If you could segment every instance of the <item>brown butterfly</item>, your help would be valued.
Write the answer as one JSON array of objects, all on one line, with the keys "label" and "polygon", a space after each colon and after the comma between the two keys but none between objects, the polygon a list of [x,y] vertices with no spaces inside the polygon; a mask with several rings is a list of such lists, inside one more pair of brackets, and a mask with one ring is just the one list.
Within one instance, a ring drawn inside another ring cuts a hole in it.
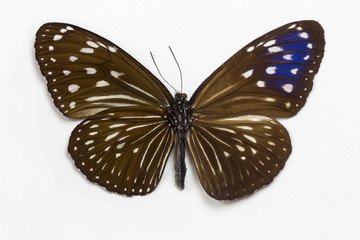
[{"label": "brown butterfly", "polygon": [[46,23],[37,31],[35,44],[36,56],[42,73],[47,79],[49,91],[57,108],[67,117],[76,118],[87,118],[72,131],[68,150],[78,168],[85,174],[87,178],[111,191],[130,196],[147,194],[153,191],[160,180],[172,146],[177,143],[176,183],[179,188],[184,188],[185,168],[185,145],[189,147],[200,182],[208,195],[219,200],[232,200],[252,193],[263,186],[269,184],[284,166],[291,152],[291,143],[287,130],[273,117],[292,117],[304,106],[307,97],[312,88],[314,76],[318,71],[324,52],[324,31],[317,21],[300,21],[287,24],[260,37],[247,45],[236,53],[205,80],[188,101],[185,93],[176,93],[174,98],[163,84],[148,70],[118,46],[94,33],[73,25],[64,23]]}]

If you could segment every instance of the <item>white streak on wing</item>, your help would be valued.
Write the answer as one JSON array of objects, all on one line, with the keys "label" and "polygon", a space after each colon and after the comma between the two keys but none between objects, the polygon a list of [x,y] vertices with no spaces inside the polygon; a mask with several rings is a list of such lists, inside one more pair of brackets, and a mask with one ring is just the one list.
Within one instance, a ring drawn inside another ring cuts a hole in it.
[{"label": "white streak on wing", "polygon": [[257,141],[254,137],[244,134],[242,135],[249,140],[254,143],[257,143]]},{"label": "white streak on wing", "polygon": [[215,127],[213,128],[217,129],[221,131],[225,131],[227,132],[234,133],[235,135],[236,132],[234,130],[226,128],[219,127]]},{"label": "white streak on wing", "polygon": [[[207,154],[204,154],[205,157],[211,170],[214,176],[215,175],[216,175],[215,171],[209,159]],[[206,152],[198,138],[196,139],[198,140],[193,142],[197,142],[201,149],[203,153],[207,153]]]},{"label": "white streak on wing", "polygon": [[219,168],[219,170],[222,174],[222,171],[223,173],[222,166],[215,150],[215,149],[211,143],[205,138],[203,138],[208,144],[211,148],[213,152]]},{"label": "white streak on wing", "polygon": [[160,116],[154,115],[151,115],[147,116],[123,116],[118,119],[138,119],[153,118],[163,118]]},{"label": "white streak on wing", "polygon": [[120,94],[116,94],[116,95],[96,96],[90,97],[85,100],[88,101],[95,101],[109,99],[124,99],[133,101],[145,104],[149,104],[149,103],[137,98],[129,96],[129,95]]},{"label": "white streak on wing", "polygon": [[[206,102],[207,104],[207,102],[211,102],[212,99],[216,98],[223,93],[228,91],[229,89],[233,88],[233,85],[230,86],[226,87],[228,88],[225,88],[221,91],[220,91],[217,93],[213,95],[211,95],[213,96],[209,98]],[[232,90],[231,92],[233,92]]]},{"label": "white streak on wing", "polygon": [[[163,172],[165,165],[167,161],[166,162],[167,157],[169,154],[172,148],[170,144],[170,147],[165,148],[163,149],[168,151],[164,152],[164,150],[161,156],[165,156],[163,157],[161,157],[165,159],[166,160],[162,161],[162,165],[160,167],[159,165],[160,173],[162,173]],[[167,136],[166,142],[168,142],[172,135],[171,133],[169,134],[170,133],[166,134]],[[159,163],[161,163],[160,161]]]},{"label": "white streak on wing", "polygon": [[127,128],[126,131],[130,131],[134,129],[139,128],[145,127],[157,124],[159,124],[159,122],[154,122],[156,123],[152,123],[140,125],[135,125],[132,127]]},{"label": "white streak on wing", "polygon": [[116,133],[113,133],[109,135],[105,138],[105,141],[107,141],[115,137],[120,133],[118,132],[114,132]]},{"label": "white streak on wing", "polygon": [[[115,108],[116,107],[123,107],[134,106],[138,106],[138,104],[123,103],[119,103],[105,102],[93,102],[92,105],[97,105],[106,106],[108,108],[110,106]],[[106,109],[105,107],[104,111]]]},{"label": "white streak on wing", "polygon": [[[162,130],[153,138],[152,139],[148,144],[146,148],[140,163],[140,168],[141,168],[145,159],[149,149],[151,145],[154,141],[165,129]],[[154,152],[150,161],[148,165],[146,170],[148,170],[149,169],[152,162],[157,153],[161,146],[163,146],[163,144],[162,143],[166,135],[165,133],[164,135],[161,140],[161,141],[157,146],[155,152]]]},{"label": "white streak on wing", "polygon": [[221,119],[224,121],[232,121],[234,120],[239,121],[243,121],[247,122],[251,121],[251,122],[268,121],[272,119],[270,118],[265,116],[257,115],[243,115],[239,116],[230,118]]},{"label": "white streak on wing", "polygon": [[126,125],[127,124],[122,124],[118,123],[120,124],[116,124],[110,125],[109,129],[110,128],[113,128],[122,127]]},{"label": "white streak on wing", "polygon": [[238,128],[246,130],[253,130],[253,128],[249,126],[235,126]]},{"label": "white streak on wing", "polygon": [[198,126],[203,130],[207,132],[207,133],[213,137],[213,139],[214,139],[225,145],[229,147],[232,147],[230,145],[218,138],[206,129],[206,128]]},{"label": "white streak on wing", "polygon": [[122,80],[122,82],[123,82],[129,86],[130,87],[131,87],[136,90],[139,91],[144,94],[156,100],[158,99],[154,97],[154,96],[140,88],[134,85]]}]

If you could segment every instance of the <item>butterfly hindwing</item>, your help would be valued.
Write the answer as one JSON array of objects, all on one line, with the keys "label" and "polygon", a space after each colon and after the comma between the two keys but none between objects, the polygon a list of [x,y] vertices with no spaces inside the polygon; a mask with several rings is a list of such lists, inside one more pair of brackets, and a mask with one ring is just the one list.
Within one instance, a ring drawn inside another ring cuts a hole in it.
[{"label": "butterfly hindwing", "polygon": [[120,108],[115,108],[101,112],[90,117],[82,122],[74,129],[70,138],[68,150],[76,165],[89,180],[98,184],[111,191],[127,195],[144,195],[154,190],[160,180],[165,165],[170,151],[173,145],[175,133],[174,129],[168,127],[167,121],[163,117],[163,109],[160,107],[124,107]]},{"label": "butterfly hindwing", "polygon": [[284,166],[287,159],[291,152],[290,138],[285,128],[278,122],[272,118],[258,115],[242,115],[221,118],[213,117],[206,117],[199,119],[191,129],[188,135],[188,144],[195,163],[195,166],[201,183],[206,192],[212,197],[218,200],[232,200],[252,193],[256,190],[265,185],[269,184]]},{"label": "butterfly hindwing", "polygon": [[110,108],[128,106],[143,106],[158,105],[162,106],[169,105],[173,98],[164,85],[143,66],[123,50],[111,42],[96,34],[76,26],[70,24],[60,23],[46,23],[37,31],[35,46],[36,54],[36,58],[40,66],[41,71],[48,81],[48,89],[57,107],[65,116],[72,117],[87,117],[99,112]]},{"label": "butterfly hindwing", "polygon": [[300,21],[287,24],[268,33],[251,42],[235,54],[204,81],[191,98],[193,112],[222,115],[235,113],[268,115],[282,117],[289,117],[295,115],[304,105],[307,97],[312,88],[314,76],[318,71],[324,52],[324,33],[320,24],[315,21]]}]

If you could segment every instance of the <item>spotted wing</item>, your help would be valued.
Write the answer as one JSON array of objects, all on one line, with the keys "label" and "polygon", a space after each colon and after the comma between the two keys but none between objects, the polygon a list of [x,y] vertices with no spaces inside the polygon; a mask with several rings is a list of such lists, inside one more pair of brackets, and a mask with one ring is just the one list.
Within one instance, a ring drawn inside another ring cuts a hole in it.
[{"label": "spotted wing", "polygon": [[90,117],[81,123],[74,129],[70,138],[68,150],[76,165],[89,180],[98,184],[106,188],[107,190],[127,195],[144,195],[154,190],[160,180],[164,168],[170,151],[174,141],[175,133],[173,129],[168,127],[167,122],[163,117],[163,109],[160,107],[142,107],[129,107],[115,108],[101,112],[95,115]]},{"label": "spotted wing", "polygon": [[314,76],[318,71],[324,52],[324,33],[320,24],[315,21],[300,21],[287,24],[264,35],[255,40],[236,53],[204,81],[194,94],[190,101],[193,111],[200,114],[220,115],[237,113],[248,114],[256,114],[283,117],[289,117],[295,115],[304,105],[307,97],[312,88]]},{"label": "spotted wing", "polygon": [[46,77],[48,84],[48,89],[53,99],[56,106],[65,116],[77,118],[78,117],[87,117],[104,110],[115,107],[132,106],[169,105],[173,98],[164,85],[143,66],[123,50],[111,42],[96,34],[76,26],[63,23],[47,23],[40,27],[36,35],[35,49],[36,51],[36,58],[40,66],[42,74]]},{"label": "spotted wing", "polygon": [[188,144],[195,163],[196,170],[201,183],[208,195],[218,200],[232,200],[252,193],[256,190],[270,183],[283,167],[291,151],[290,138],[285,128],[278,122],[272,118],[258,115],[241,115],[221,118],[217,117],[205,117],[200,119],[193,125],[187,138]]}]

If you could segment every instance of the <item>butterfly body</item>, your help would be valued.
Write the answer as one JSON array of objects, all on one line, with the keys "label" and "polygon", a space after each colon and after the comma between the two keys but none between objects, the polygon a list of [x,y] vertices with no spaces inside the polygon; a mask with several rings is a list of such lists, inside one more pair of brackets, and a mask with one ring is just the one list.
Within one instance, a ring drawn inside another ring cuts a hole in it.
[{"label": "butterfly body", "polygon": [[88,30],[67,23],[46,23],[37,31],[35,44],[36,56],[42,74],[47,78],[48,88],[56,106],[65,116],[73,118],[86,118],[72,132],[69,142],[68,150],[76,165],[87,178],[111,191],[129,196],[145,195],[153,191],[159,183],[172,147],[177,144],[176,177],[176,185],[183,190],[186,170],[185,159],[185,147],[189,149],[201,184],[208,195],[218,200],[231,200],[251,194],[262,187],[268,185],[283,168],[292,150],[291,142],[288,132],[274,117],[293,117],[304,105],[313,85],[313,79],[319,68],[324,52],[324,31],[319,23],[310,20],[289,23],[265,34],[251,42],[237,52],[202,82],[188,102],[186,94],[178,92],[174,97],[154,75],[130,55],[110,41]]},{"label": "butterfly body", "polygon": [[174,101],[171,107],[170,111],[169,116],[165,116],[168,121],[170,126],[176,129],[177,135],[177,159],[175,165],[176,176],[175,177],[176,184],[180,189],[184,189],[184,183],[186,171],[185,156],[186,138],[188,131],[191,127],[192,122],[193,122],[191,109],[185,93],[176,93],[175,96]]}]

